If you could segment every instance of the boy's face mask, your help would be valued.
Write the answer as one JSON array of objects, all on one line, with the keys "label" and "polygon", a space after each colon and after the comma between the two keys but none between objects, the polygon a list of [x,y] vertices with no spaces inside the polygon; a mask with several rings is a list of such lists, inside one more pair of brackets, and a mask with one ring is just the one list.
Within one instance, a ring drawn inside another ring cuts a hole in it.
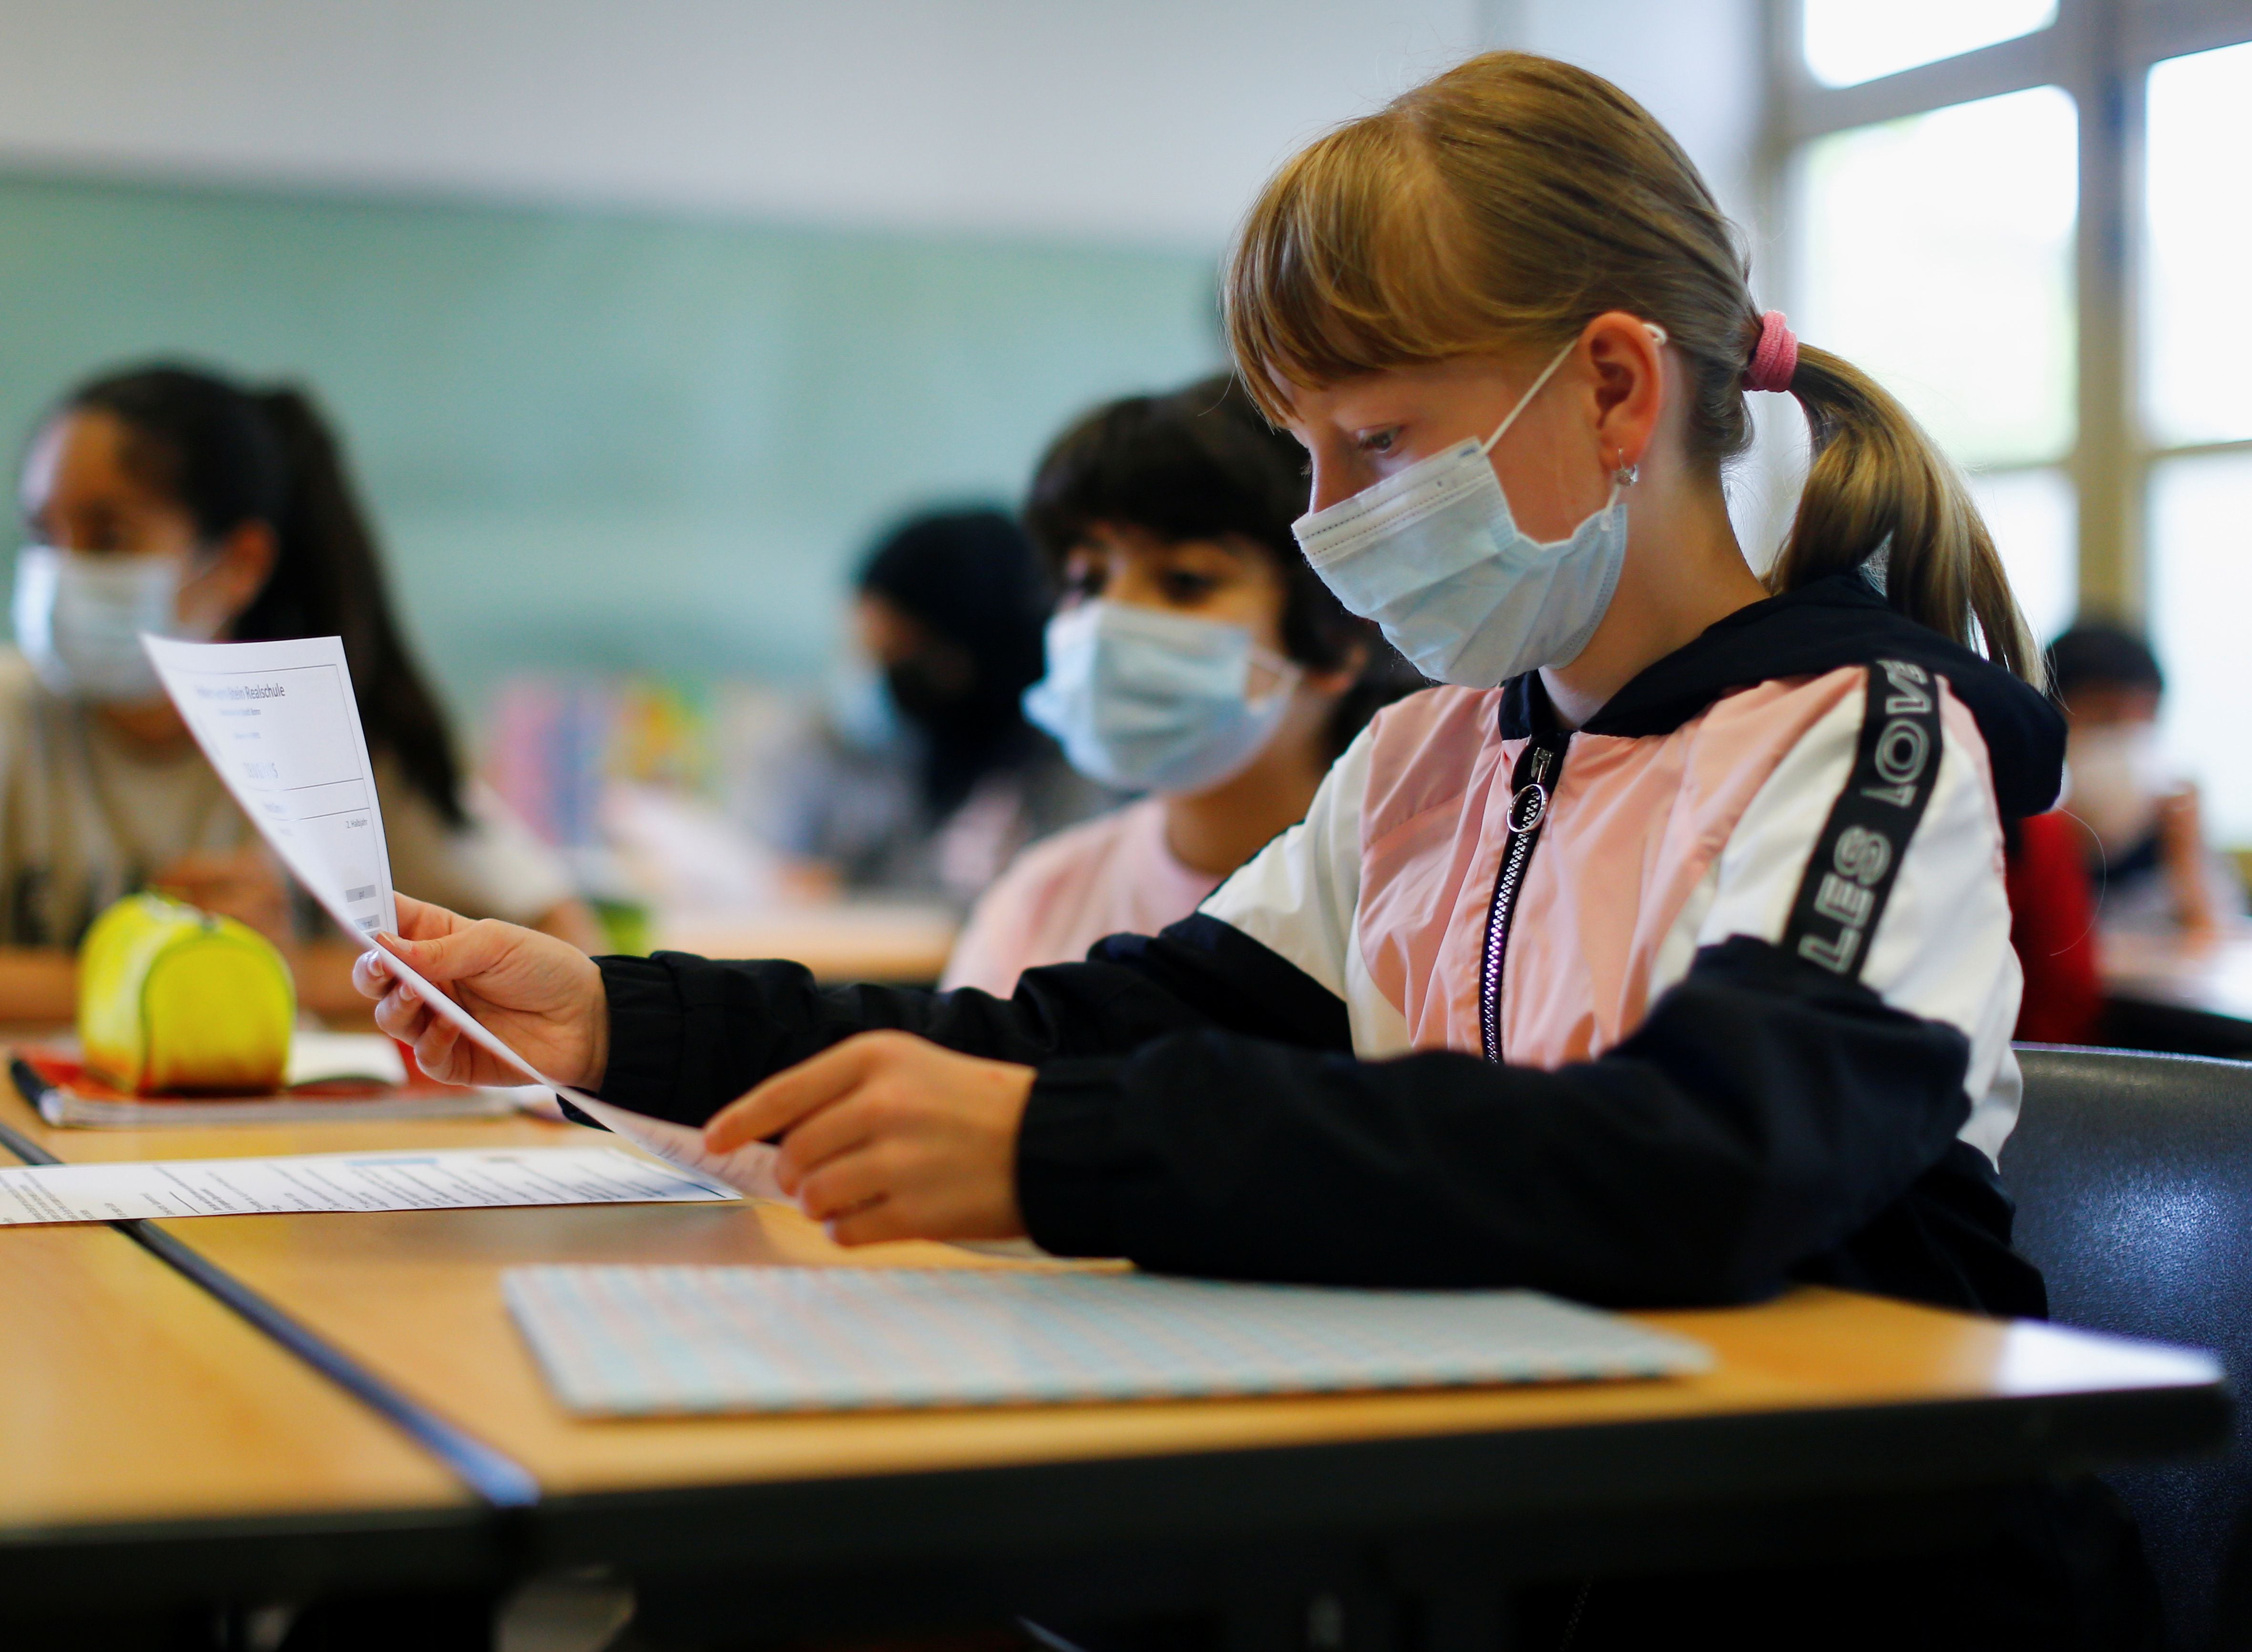
[{"label": "boy's face mask", "polygon": [[2131,721],[2076,726],[2068,733],[2066,760],[2068,786],[2062,807],[2095,833],[2107,858],[2116,859],[2138,848],[2156,827],[2161,802],[2175,788],[2163,755],[2155,724]]},{"label": "boy's face mask", "polygon": [[57,694],[94,703],[139,703],[161,698],[163,688],[138,640],[142,632],[194,641],[208,641],[215,628],[184,623],[179,617],[179,595],[190,572],[185,559],[169,555],[85,554],[32,545],[18,552],[13,596],[13,621],[17,643],[43,684]]},{"label": "boy's face mask", "polygon": [[[1631,471],[1616,473],[1606,506],[1585,520],[1568,538],[1549,544],[1534,540],[1518,527],[1490,461],[1490,453],[1575,347],[1569,344],[1555,357],[1486,441],[1465,440],[1294,524],[1294,532],[1312,568],[1349,611],[1377,622],[1388,640],[1429,679],[1488,689],[1534,669],[1567,664],[1584,649],[1608,609],[1623,561],[1629,527],[1622,495]],[[1651,324],[1649,330],[1662,346],[1665,331]]]},{"label": "boy's face mask", "polygon": [[1058,740],[1074,766],[1095,779],[1122,788],[1176,794],[1204,790],[1239,774],[1268,744],[1282,720],[1301,674],[1297,667],[1261,648],[1241,626],[1096,599],[1062,612],[1046,630],[1046,675],[1024,696],[1025,715]]}]

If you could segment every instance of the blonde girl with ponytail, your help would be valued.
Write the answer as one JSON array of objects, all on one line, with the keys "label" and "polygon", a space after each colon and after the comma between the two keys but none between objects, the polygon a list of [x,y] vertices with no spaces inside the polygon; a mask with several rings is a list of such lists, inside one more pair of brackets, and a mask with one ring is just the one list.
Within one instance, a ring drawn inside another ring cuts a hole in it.
[{"label": "blonde girl with ponytail", "polygon": [[[1295,531],[1317,576],[1440,685],[1383,711],[1330,771],[1306,814],[1176,926],[1100,942],[1085,962],[1026,970],[1009,1001],[973,991],[819,993],[790,966],[682,959],[576,961],[530,938],[408,907],[409,955],[422,973],[506,1014],[532,1059],[622,1105],[702,1125],[715,1151],[775,1140],[778,1183],[844,1241],[1027,1235],[1045,1249],[1199,1274],[1392,1286],[1528,1286],[1617,1305],[1737,1303],[1814,1281],[1992,1314],[2039,1315],[2042,1281],[2012,1251],[1995,1160],[2014,1122],[2019,1078],[2008,1043],[2020,989],[2000,870],[2003,819],[2047,809],[2060,788],[2062,724],[2028,679],[2035,656],[1987,535],[1957,472],[1881,388],[1757,308],[1735,234],[1676,142],[1638,106],[1592,73],[1533,56],[1481,56],[1320,139],[1283,167],[1251,208],[1226,276],[1227,330],[1244,385],[1308,450],[1310,500]],[[1709,1613],[1737,1644],[1831,1644],[1888,1625],[1901,1645],[2079,1643],[2054,1557],[2016,1551],[1881,1580],[1597,1592],[1578,1644],[1670,1642]],[[1748,442],[1748,392],[1789,393],[1806,413],[1815,452],[1790,538],[1763,582],[1730,528],[1722,471]],[[499,1075],[370,963],[361,982],[428,1071],[462,1079]]]}]

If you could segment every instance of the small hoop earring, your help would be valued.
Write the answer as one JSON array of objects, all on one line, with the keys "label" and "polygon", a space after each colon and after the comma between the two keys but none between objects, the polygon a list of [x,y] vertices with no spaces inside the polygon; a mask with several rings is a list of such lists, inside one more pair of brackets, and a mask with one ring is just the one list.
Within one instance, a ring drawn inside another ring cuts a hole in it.
[{"label": "small hoop earring", "polygon": [[1621,487],[1633,486],[1639,479],[1639,464],[1626,462],[1623,449],[1617,449],[1618,462],[1613,470],[1615,482]]}]

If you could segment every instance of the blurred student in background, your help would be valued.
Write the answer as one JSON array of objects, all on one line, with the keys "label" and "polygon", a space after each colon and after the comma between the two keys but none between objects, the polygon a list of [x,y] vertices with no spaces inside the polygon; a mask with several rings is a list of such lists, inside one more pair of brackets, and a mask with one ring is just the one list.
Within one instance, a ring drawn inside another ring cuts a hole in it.
[{"label": "blurred student in background", "polygon": [[2168,765],[2162,751],[2157,723],[2165,686],[2158,662],[2141,637],[2116,624],[2091,621],[2077,624],[2054,641],[2047,656],[2053,686],[2069,721],[2064,809],[2082,828],[2084,859],[2096,891],[2099,927],[2110,934],[2210,935],[2243,913],[2244,891],[2233,869],[2205,843],[2196,786]]},{"label": "blurred student in background", "polygon": [[1080,959],[1109,934],[1152,934],[1191,913],[1223,878],[1303,815],[1331,764],[1382,703],[1423,684],[1368,623],[1348,614],[1307,565],[1290,531],[1305,503],[1305,450],[1268,422],[1229,375],[1217,375],[1168,396],[1128,398],[1095,411],[1060,436],[1043,460],[1031,489],[1026,524],[1059,578],[1062,598],[1046,631],[1046,674],[1029,692],[1026,707],[1083,774],[1147,797],[1027,849],[977,903],[942,982],[1009,996],[1022,969]]},{"label": "blurred student in background", "polygon": [[1025,720],[1020,699],[1041,672],[1041,631],[1053,590],[1030,541],[1005,513],[985,508],[918,516],[879,541],[859,572],[851,614],[852,647],[833,683],[830,707],[820,726],[780,764],[766,833],[782,851],[831,867],[852,891],[942,898],[966,906],[1025,843],[1084,818],[1116,799],[1073,771],[1052,741]]},{"label": "blurred student in background", "polygon": [[374,541],[346,477],[337,441],[306,395],[289,387],[254,392],[205,371],[153,365],[94,379],[71,392],[35,435],[20,480],[29,544],[17,557],[12,619],[20,653],[0,652],[0,1017],[68,1018],[74,1005],[73,948],[95,914],[123,895],[148,886],[252,923],[289,951],[309,1006],[358,1010],[348,981],[353,946],[306,939],[318,931],[168,701],[136,638],[142,630],[201,641],[342,635],[378,784],[394,880],[400,889],[589,944],[597,933],[558,861],[462,770],[441,711],[412,662],[392,613]]},{"label": "blurred student in background", "polygon": [[2103,1039],[2104,1007],[2098,959],[2095,897],[2082,851],[2082,831],[2061,809],[2004,823],[2005,888],[2012,913],[2011,941],[2023,972],[2023,986],[2013,1037],[2021,1041],[2075,1045],[2096,1044]]}]

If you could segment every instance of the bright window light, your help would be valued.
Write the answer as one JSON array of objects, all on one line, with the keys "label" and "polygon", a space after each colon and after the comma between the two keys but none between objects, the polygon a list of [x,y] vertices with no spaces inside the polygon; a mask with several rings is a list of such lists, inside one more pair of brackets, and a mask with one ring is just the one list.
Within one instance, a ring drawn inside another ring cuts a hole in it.
[{"label": "bright window light", "polygon": [[2076,114],[2069,94],[2051,86],[1938,109],[1928,114],[1837,134],[1808,145],[1798,181],[1796,329],[1802,339],[1844,356],[1892,389],[1960,462],[1974,467],[2049,463],[2072,446],[2075,421],[2072,244],[2077,192]]},{"label": "bright window light", "polygon": [[2166,460],[2152,469],[2150,521],[2152,640],[2168,682],[2163,716],[2170,753],[2201,786],[2207,835],[2224,845],[2252,847],[2252,743],[2245,735],[2244,614],[2252,611],[2252,454],[2238,452]]},{"label": "bright window light", "polygon": [[2078,594],[2075,494],[2070,480],[2058,469],[2042,469],[1973,476],[1973,493],[1994,539],[2017,600],[2037,638],[2045,645],[2069,625],[2075,614]]},{"label": "bright window light", "polygon": [[2252,330],[2243,319],[2248,271],[2252,271],[2252,210],[2248,210],[2243,158],[2252,152],[2252,42],[2160,62],[2149,73],[2144,406],[2150,432],[2158,444],[2172,446],[2252,437]]},{"label": "bright window light", "polygon": [[2033,32],[2054,23],[2057,13],[2056,0],[1804,0],[1804,50],[1808,68],[1818,81],[1831,87],[1856,84]]}]

